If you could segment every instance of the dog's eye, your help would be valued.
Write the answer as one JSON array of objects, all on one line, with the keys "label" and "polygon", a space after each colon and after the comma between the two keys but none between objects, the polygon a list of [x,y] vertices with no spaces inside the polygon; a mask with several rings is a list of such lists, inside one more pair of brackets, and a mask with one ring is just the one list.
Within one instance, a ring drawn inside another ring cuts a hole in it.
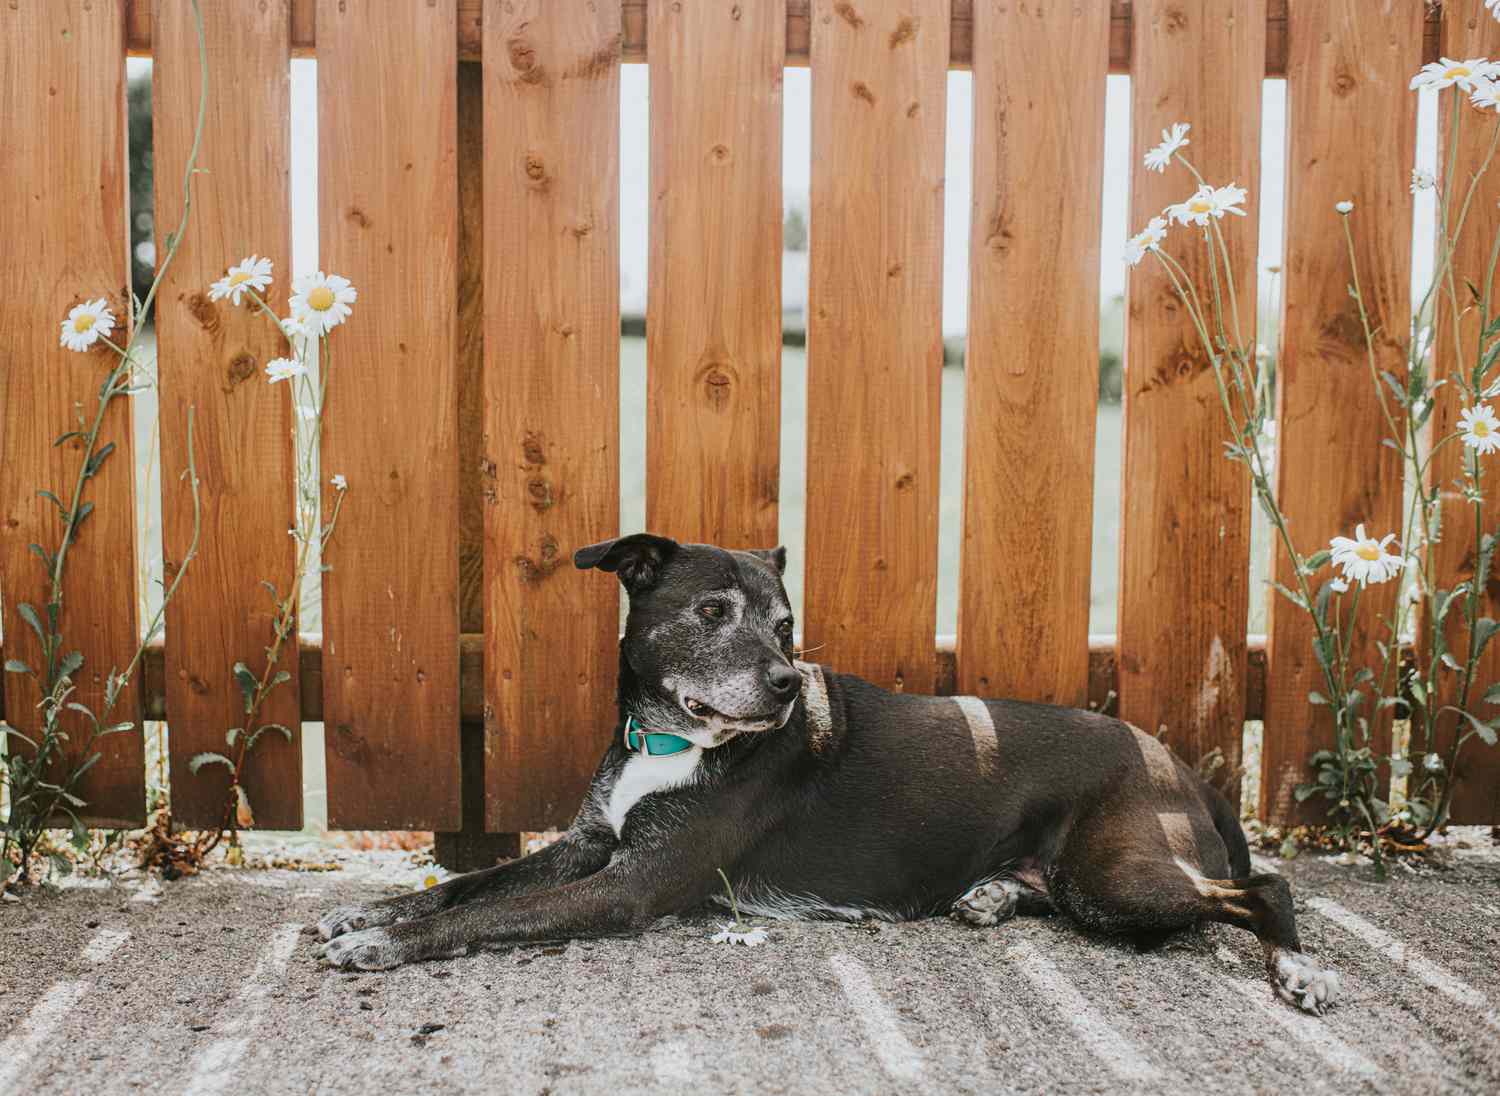
[{"label": "dog's eye", "polygon": [[779,622],[776,629],[778,634],[785,639],[790,639],[793,634],[793,622],[789,617]]},{"label": "dog's eye", "polygon": [[725,614],[725,608],[722,602],[710,601],[702,604],[699,608],[700,614],[710,619],[721,619]]}]

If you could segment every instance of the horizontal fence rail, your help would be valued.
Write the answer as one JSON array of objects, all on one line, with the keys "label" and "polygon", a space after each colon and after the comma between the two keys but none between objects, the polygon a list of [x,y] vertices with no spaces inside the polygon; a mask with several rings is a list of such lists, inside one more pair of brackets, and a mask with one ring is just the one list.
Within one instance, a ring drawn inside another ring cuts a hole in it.
[{"label": "horizontal fence rail", "polygon": [[[122,449],[89,486],[98,508],[72,553],[64,630],[87,659],[79,696],[94,702],[137,631],[136,571],[175,573],[196,518],[187,469],[189,407],[204,502],[203,544],[158,641],[127,686],[117,717],[168,720],[178,819],[216,825],[225,777],[182,775],[243,716],[236,660],[258,666],[274,620],[261,580],[285,583],[295,518],[293,407],[262,373],[283,342],[252,315],[204,292],[226,265],[253,251],[276,260],[270,305],[285,310],[291,277],[289,58],[318,58],[319,262],[359,286],[354,316],[332,339],[319,482],[347,476],[350,491],[322,575],[322,626],[282,659],[291,678],[262,717],[283,725],[245,769],[261,827],[301,825],[301,724],[324,722],[330,821],[336,826],[534,831],[569,821],[613,719],[618,605],[614,583],[571,567],[573,549],[616,532],[621,500],[620,63],[652,64],[645,458],[647,523],[659,532],[742,547],[772,547],[782,515],[782,83],[787,65],[812,68],[806,518],[804,635],[819,660],[901,690],[1087,704],[1159,734],[1190,763],[1239,767],[1246,720],[1265,720],[1259,809],[1273,821],[1305,820],[1292,796],[1332,724],[1311,702],[1307,621],[1274,607],[1265,637],[1248,636],[1251,497],[1242,466],[1225,461],[1212,372],[1170,286],[1147,265],[1127,280],[1122,453],[1094,467],[1105,73],[1132,73],[1132,229],[1186,186],[1141,165],[1163,125],[1189,120],[1198,167],[1251,193],[1224,255],[1254,318],[1264,78],[1286,76],[1289,90],[1285,287],[1279,349],[1280,498],[1308,540],[1395,520],[1402,481],[1366,398],[1345,395],[1363,353],[1332,201],[1351,196],[1367,219],[1359,255],[1376,319],[1399,333],[1410,295],[1414,70],[1426,60],[1500,54],[1500,24],[1409,0],[1139,0],[1056,5],[982,0],[505,0],[270,0],[204,5],[212,92],[190,229],[157,304],[163,542],[157,559],[135,559],[128,400],[113,406],[105,431]],[[157,253],[166,253],[197,113],[197,44],[187,0],[12,0],[0,10],[0,116],[24,123],[0,148],[1,235],[0,358],[0,597],[7,656],[35,658],[18,603],[42,604],[48,588],[28,544],[57,542],[57,515],[34,492],[70,490],[74,448],[52,444],[91,399],[103,355],[58,351],[55,324],[74,303],[103,294],[122,318],[129,270],[124,67],[126,52],[153,56]],[[953,68],[972,69],[973,158],[965,424],[942,421],[945,146]],[[1122,476],[1119,636],[1088,635],[1094,482]],[[964,429],[957,636],[936,638],[940,440]],[[145,814],[140,734],[115,737],[82,792],[94,823],[133,825]],[[1455,820],[1500,822],[1500,751],[1473,751],[1462,775]],[[0,715],[23,729],[35,720],[36,690],[14,674],[0,683]],[[1445,546],[1440,577],[1451,585],[1469,563]],[[1461,170],[1484,153],[1471,135]]]},{"label": "horizontal fence rail", "polygon": [[[1136,0],[1109,0],[1109,72],[1126,74],[1131,69]],[[620,5],[622,16],[621,58],[628,63],[648,62],[648,10],[652,0],[624,0]],[[1285,76],[1288,56],[1288,0],[1270,0],[1266,5],[1265,76]],[[785,0],[786,63],[791,66],[809,65],[813,0]],[[974,7],[985,0],[951,0],[949,67],[963,70],[973,65]],[[461,60],[481,60],[484,47],[482,11],[486,0],[458,0],[457,50]],[[294,55],[305,56],[315,53],[317,46],[316,0],[291,0],[291,43]],[[150,55],[153,45],[152,0],[130,0],[127,7],[127,44],[133,55]],[[1439,55],[1440,11],[1428,9],[1422,24],[1422,53],[1424,62],[1437,60]]]}]

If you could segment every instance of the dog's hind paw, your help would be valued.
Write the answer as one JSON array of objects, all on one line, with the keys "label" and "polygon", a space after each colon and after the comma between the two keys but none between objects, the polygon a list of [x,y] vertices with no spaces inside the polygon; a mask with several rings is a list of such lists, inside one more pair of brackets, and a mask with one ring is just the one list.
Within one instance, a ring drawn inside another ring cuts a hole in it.
[{"label": "dog's hind paw", "polygon": [[1320,967],[1312,957],[1296,951],[1278,949],[1272,953],[1268,965],[1268,972],[1273,989],[1283,1000],[1308,1012],[1320,1015],[1328,1008],[1336,1004],[1342,992],[1341,978],[1335,970]]},{"label": "dog's hind paw", "polygon": [[351,905],[336,908],[320,919],[317,926],[317,933],[321,940],[328,941],[345,934],[379,926],[385,923],[372,907]]},{"label": "dog's hind paw", "polygon": [[995,880],[974,886],[955,902],[949,913],[956,920],[979,927],[993,926],[1013,916],[1016,912],[1022,887],[1013,880]]},{"label": "dog's hind paw", "polygon": [[372,971],[390,969],[406,961],[393,934],[382,928],[373,928],[368,930],[350,932],[337,936],[321,946],[320,958],[333,968]]}]

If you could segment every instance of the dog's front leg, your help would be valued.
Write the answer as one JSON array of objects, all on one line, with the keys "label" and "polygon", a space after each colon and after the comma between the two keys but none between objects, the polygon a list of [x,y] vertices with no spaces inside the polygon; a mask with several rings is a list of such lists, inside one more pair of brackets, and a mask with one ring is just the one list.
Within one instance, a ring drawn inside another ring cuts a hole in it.
[{"label": "dog's front leg", "polygon": [[474,900],[501,899],[551,889],[594,873],[608,863],[614,844],[612,833],[590,825],[585,818],[556,842],[535,853],[495,867],[469,873],[424,890],[364,904],[339,907],[326,914],[318,923],[318,934],[324,941],[350,933],[428,917]]},{"label": "dog's front leg", "polygon": [[714,869],[693,870],[660,855],[639,859],[622,855],[598,873],[556,888],[500,902],[477,901],[457,906],[427,917],[339,936],[323,946],[323,958],[334,966],[376,971],[419,960],[457,956],[475,949],[639,932],[660,918],[702,903],[715,888]]}]

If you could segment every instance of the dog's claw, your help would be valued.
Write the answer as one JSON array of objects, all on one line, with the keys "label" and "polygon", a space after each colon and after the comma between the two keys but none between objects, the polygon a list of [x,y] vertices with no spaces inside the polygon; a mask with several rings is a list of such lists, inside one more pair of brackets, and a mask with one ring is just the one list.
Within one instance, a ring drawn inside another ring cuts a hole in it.
[{"label": "dog's claw", "polygon": [[1282,999],[1306,1012],[1320,1016],[1336,1004],[1342,990],[1340,975],[1335,971],[1321,967],[1310,957],[1301,953],[1277,949],[1271,957],[1268,970],[1273,988]]},{"label": "dog's claw", "polygon": [[342,906],[334,909],[319,920],[317,927],[317,934],[321,940],[328,941],[345,934],[362,930],[368,927],[368,908],[361,906]]},{"label": "dog's claw", "polygon": [[385,929],[376,928],[339,935],[320,946],[319,956],[325,963],[337,969],[355,969],[369,971],[385,970],[400,965],[403,961],[397,941]]},{"label": "dog's claw", "polygon": [[1019,885],[1009,880],[995,880],[974,886],[955,902],[950,911],[950,916],[955,920],[981,927],[993,926],[1013,916],[1018,904]]}]

